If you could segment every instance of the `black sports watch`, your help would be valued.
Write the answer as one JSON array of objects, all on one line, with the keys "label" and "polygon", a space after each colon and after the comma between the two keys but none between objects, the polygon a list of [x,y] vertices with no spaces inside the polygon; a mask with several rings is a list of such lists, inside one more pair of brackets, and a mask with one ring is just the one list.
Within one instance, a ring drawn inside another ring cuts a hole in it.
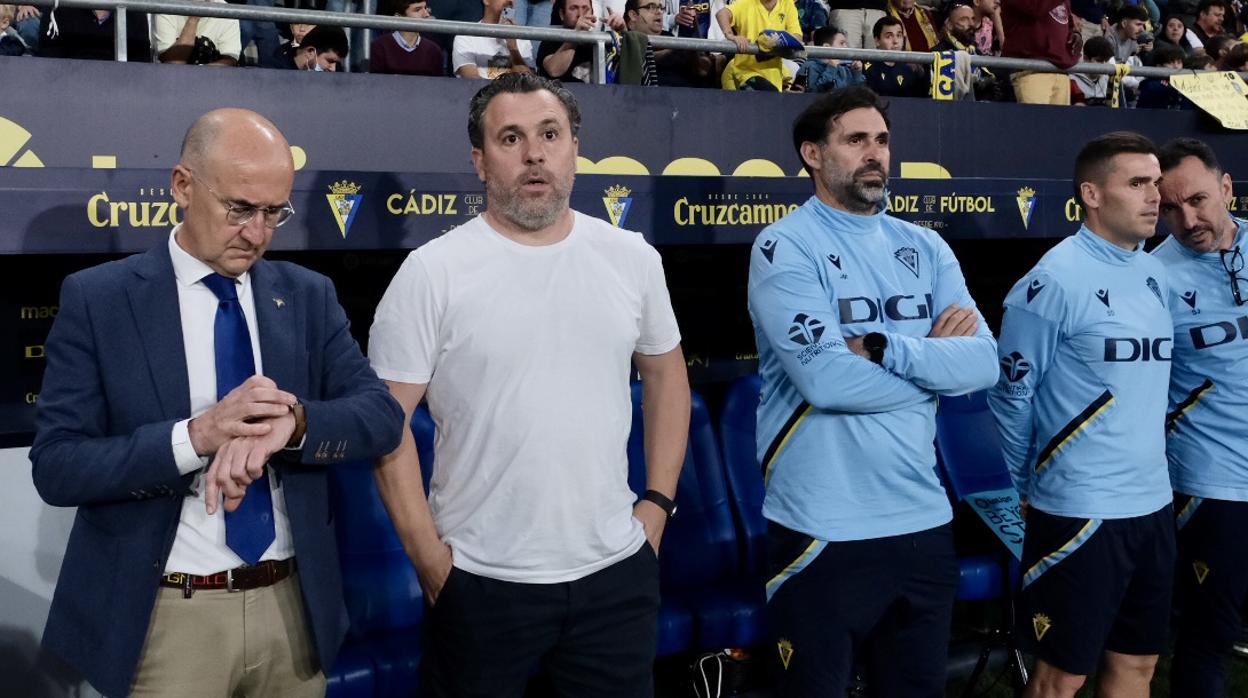
[{"label": "black sports watch", "polygon": [[870,360],[878,365],[882,365],[885,350],[888,344],[886,335],[878,332],[867,333],[863,338],[863,348],[868,352],[868,356]]},{"label": "black sports watch", "polygon": [[640,499],[652,502],[664,511],[669,519],[674,516],[677,510],[676,502],[659,492],[654,490],[646,490]]}]

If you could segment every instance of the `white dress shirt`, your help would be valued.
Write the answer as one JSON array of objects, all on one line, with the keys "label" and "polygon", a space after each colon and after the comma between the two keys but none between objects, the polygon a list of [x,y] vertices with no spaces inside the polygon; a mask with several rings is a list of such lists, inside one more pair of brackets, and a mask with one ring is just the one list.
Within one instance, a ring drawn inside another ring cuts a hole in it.
[{"label": "white dress shirt", "polygon": [[[175,540],[165,568],[165,574],[176,572],[198,575],[212,574],[244,565],[244,561],[226,545],[224,510],[219,505],[216,514],[207,515],[203,476],[210,459],[196,455],[190,441],[188,419],[175,423],[172,432],[172,446],[179,471],[184,474],[200,471],[196,474],[192,494],[184,499]],[[182,330],[187,366],[191,413],[193,417],[204,413],[217,402],[214,338],[215,316],[219,300],[201,280],[214,270],[181,248],[177,241],[178,226],[172,231],[168,243],[176,278]],[[271,487],[276,538],[262,556],[262,560],[280,560],[294,556],[293,546],[282,488],[270,469],[269,483]],[[239,302],[247,323],[258,374],[263,374],[263,364],[249,272],[236,279]]]}]

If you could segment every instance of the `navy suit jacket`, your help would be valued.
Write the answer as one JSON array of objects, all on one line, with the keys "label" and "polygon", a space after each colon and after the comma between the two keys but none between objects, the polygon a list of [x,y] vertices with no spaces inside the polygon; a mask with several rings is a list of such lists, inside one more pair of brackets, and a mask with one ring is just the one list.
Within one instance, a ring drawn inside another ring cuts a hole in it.
[{"label": "navy suit jacket", "polygon": [[[175,276],[166,241],[149,252],[74,273],[63,282],[58,314],[46,343],[46,370],[38,404],[36,437],[30,454],[36,488],[49,505],[78,507],[43,638],[43,646],[67,661],[106,696],[128,694],[143,648],[156,596],[193,475],[179,475],[170,442],[174,422],[190,417],[189,390]],[[328,491],[327,466],[345,460],[371,459],[397,448],[403,428],[403,410],[377,378],[350,333],[330,279],[292,264],[259,260],[250,271],[264,371],[281,388],[298,396],[306,411],[307,430],[303,450],[278,453],[270,462],[282,479],[308,623],[322,667],[328,671],[348,625]]]}]

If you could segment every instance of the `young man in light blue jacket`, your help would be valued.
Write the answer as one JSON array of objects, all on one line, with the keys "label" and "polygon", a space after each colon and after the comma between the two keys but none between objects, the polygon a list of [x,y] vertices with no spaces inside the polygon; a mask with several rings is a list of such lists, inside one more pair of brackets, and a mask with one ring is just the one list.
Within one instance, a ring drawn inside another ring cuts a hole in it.
[{"label": "young man in light blue jacket", "polygon": [[1172,342],[1165,269],[1157,259],[1143,252],[1142,242],[1156,233],[1161,172],[1153,143],[1139,134],[1115,131],[1088,142],[1075,161],[1074,184],[1087,221],[1074,235],[1060,242],[1007,294],[999,344],[1002,377],[988,398],[999,428],[1006,463],[1024,504],[1026,522],[1017,635],[1038,660],[1025,697],[1072,697],[1098,666],[1099,695],[1146,697],[1156,659],[1167,642],[1175,545],[1164,433]]}]

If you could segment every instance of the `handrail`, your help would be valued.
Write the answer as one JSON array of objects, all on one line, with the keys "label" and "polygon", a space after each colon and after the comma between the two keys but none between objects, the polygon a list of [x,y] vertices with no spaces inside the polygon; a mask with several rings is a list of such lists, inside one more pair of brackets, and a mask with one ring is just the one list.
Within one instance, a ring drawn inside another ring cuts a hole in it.
[{"label": "handrail", "polygon": [[[573,30],[555,26],[545,27],[493,24],[432,19],[414,19],[402,17],[277,7],[262,7],[196,0],[57,0],[60,7],[116,10],[115,50],[119,61],[126,61],[126,30],[125,15],[128,10],[161,14],[294,23],[488,37],[562,42],[594,45],[592,74],[597,82],[604,82],[606,45],[614,40],[609,32]],[[1072,74],[1115,75],[1115,66],[1103,63],[1080,63],[1064,70],[1042,60],[991,56],[971,55],[971,66]],[[933,54],[928,52],[890,51],[809,46],[805,50],[806,57],[932,64]],[[648,40],[657,49],[678,49],[729,54],[758,54],[758,47],[751,43],[743,53],[733,41],[681,37],[653,36]],[[1162,78],[1194,72],[1189,70],[1151,67],[1131,67],[1130,76]],[[1248,71],[1240,74],[1248,80]]]}]

